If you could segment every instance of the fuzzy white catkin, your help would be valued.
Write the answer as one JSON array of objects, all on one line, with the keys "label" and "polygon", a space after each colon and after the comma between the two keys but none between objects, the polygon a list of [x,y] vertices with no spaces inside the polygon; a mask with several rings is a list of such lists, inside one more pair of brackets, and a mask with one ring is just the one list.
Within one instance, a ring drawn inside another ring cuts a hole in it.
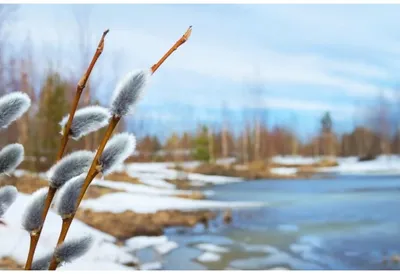
[{"label": "fuzzy white catkin", "polygon": [[94,157],[94,153],[90,151],[84,150],[80,150],[82,151],[77,151],[70,154],[64,157],[49,170],[47,175],[49,180],[50,186],[54,188],[58,188],[65,184],[68,180],[81,174],[88,171],[91,165],[92,161]]},{"label": "fuzzy white catkin", "polygon": [[28,95],[20,91],[16,91],[5,95],[0,98],[0,128],[4,128],[8,127],[11,123],[19,118],[27,111],[31,104],[31,101]]},{"label": "fuzzy white catkin", "polygon": [[[109,110],[103,107],[99,106],[89,106],[77,110],[73,118],[70,130],[70,136],[76,140],[107,125],[110,117],[111,116]],[[60,123],[62,129],[60,133],[63,134],[64,127],[67,123],[69,117],[69,113],[68,115],[64,117]]]},{"label": "fuzzy white catkin", "polygon": [[129,156],[133,154],[136,146],[136,140],[133,134],[125,133],[119,133],[121,134],[116,134],[110,139],[105,148],[99,160],[102,169],[102,173],[105,175],[109,174],[114,171],[116,167],[123,163]]},{"label": "fuzzy white catkin", "polygon": [[48,270],[51,261],[53,256],[53,254],[52,252],[38,259],[34,260],[31,266],[31,270]]},{"label": "fuzzy white catkin", "polygon": [[66,241],[62,244],[56,248],[54,254],[58,261],[62,263],[65,262],[70,262],[75,259],[80,257],[86,253],[90,248],[93,242],[93,238],[90,236],[85,236],[80,238]]},{"label": "fuzzy white catkin", "polygon": [[136,103],[142,95],[145,87],[151,75],[149,70],[141,70],[139,71],[133,71],[129,73],[121,80],[117,86],[114,91],[112,102],[110,109],[112,114],[121,117],[126,115],[132,111]]},{"label": "fuzzy white catkin", "polygon": [[17,196],[18,191],[17,190],[14,186],[5,186],[1,188],[0,189],[0,218],[15,200]]},{"label": "fuzzy white catkin", "polygon": [[22,218],[22,227],[27,231],[31,233],[40,229],[42,224],[42,215],[44,208],[45,201],[47,196],[48,189],[49,188],[45,187],[38,190],[32,194],[31,199],[26,208],[24,214]]},{"label": "fuzzy white catkin", "polygon": [[75,212],[75,208],[76,204],[78,198],[87,174],[85,173],[81,175],[71,179],[62,187],[57,195],[55,203],[55,207],[58,214],[63,218],[68,216]]},{"label": "fuzzy white catkin", "polygon": [[23,161],[24,155],[24,149],[22,145],[20,144],[12,144],[5,146],[0,152],[0,173],[8,173],[12,171]]}]

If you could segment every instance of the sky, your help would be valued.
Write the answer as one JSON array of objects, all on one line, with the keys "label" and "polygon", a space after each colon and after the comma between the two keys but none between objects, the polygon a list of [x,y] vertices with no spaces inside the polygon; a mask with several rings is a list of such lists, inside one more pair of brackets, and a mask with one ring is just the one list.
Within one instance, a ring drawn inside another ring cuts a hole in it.
[{"label": "sky", "polygon": [[[84,67],[79,58],[88,48],[91,56],[103,31],[110,28],[103,53],[90,79],[99,86],[95,97],[104,105],[108,105],[114,88],[118,80],[131,70],[150,68],[192,24],[193,28],[191,39],[171,56],[154,75],[149,86],[134,115],[142,120],[145,127],[158,134],[165,135],[175,130],[193,129],[200,123],[207,123],[217,128],[225,118],[233,129],[240,128],[244,121],[256,113],[262,113],[267,119],[269,125],[280,124],[290,125],[302,134],[310,134],[318,130],[320,118],[325,111],[330,111],[333,118],[335,129],[341,132],[350,130],[382,95],[390,102],[397,100],[397,88],[400,82],[399,72],[400,66],[400,5],[176,5],[107,5],[20,5],[15,19],[10,26],[9,44],[19,46],[27,43],[32,46],[38,67],[43,72],[51,61],[64,71],[73,74],[79,79]],[[87,48],[78,42],[80,33],[77,21],[86,26],[85,31],[88,35]]]}]

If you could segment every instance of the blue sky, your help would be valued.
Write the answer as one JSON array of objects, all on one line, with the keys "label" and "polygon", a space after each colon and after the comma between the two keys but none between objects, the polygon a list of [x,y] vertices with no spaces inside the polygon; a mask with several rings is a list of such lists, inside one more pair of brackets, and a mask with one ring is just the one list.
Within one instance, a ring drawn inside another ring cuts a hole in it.
[{"label": "blue sky", "polygon": [[342,131],[350,129],[354,123],[362,120],[361,115],[382,94],[393,103],[397,97],[396,86],[400,81],[400,5],[155,5],[20,5],[17,21],[13,23],[9,42],[19,46],[29,39],[32,44],[38,67],[45,69],[49,61],[58,60],[57,66],[79,78],[82,70],[78,58],[82,49],[77,42],[78,29],[75,17],[86,18],[89,48],[93,51],[103,30],[109,28],[105,49],[93,74],[93,83],[98,83],[99,89],[96,95],[103,105],[107,105],[116,81],[129,70],[150,67],[182,35],[189,25],[194,25],[191,39],[176,52],[172,56],[153,77],[147,93],[139,104],[135,115],[141,119],[155,132],[167,135],[170,131],[194,128],[199,122],[206,122],[218,127],[225,111],[231,125],[237,128],[243,120],[244,112],[248,117],[257,110],[268,111],[268,122],[272,124],[279,123],[294,124],[302,134],[309,134],[317,129],[319,119],[324,111],[331,111],[337,130]]}]

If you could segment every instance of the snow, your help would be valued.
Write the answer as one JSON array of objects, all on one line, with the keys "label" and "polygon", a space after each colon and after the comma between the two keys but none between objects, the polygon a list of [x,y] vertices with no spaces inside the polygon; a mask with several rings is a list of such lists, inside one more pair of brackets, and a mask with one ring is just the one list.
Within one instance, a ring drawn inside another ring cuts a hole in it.
[{"label": "snow", "polygon": [[278,167],[276,168],[272,168],[271,167],[270,172],[277,175],[282,175],[287,176],[296,175],[298,169],[296,168]]},{"label": "snow", "polygon": [[137,236],[129,239],[125,242],[126,248],[128,250],[131,252],[146,248],[153,247],[155,251],[162,255],[164,255],[168,253],[174,249],[178,247],[178,243],[171,241],[170,242],[166,236]]},{"label": "snow", "polygon": [[[91,227],[76,219],[72,223],[66,240],[90,234],[93,238],[93,245],[85,255],[69,264],[64,265],[59,269],[72,270],[123,270],[132,269],[121,265],[121,263],[132,262],[137,262],[137,258],[123,250],[124,249],[113,244],[116,240],[113,236],[109,235]],[[29,242],[29,233],[21,229],[21,217],[31,196],[19,193],[15,202],[4,215],[4,221],[7,226],[0,226],[0,240],[1,244],[0,251],[0,258],[7,256],[11,257],[19,264],[24,265],[28,254]],[[35,254],[36,259],[52,250],[56,245],[61,225],[61,218],[50,210]]]},{"label": "snow", "polygon": [[294,156],[275,156],[271,158],[274,163],[285,165],[309,165],[314,164],[321,160],[319,157],[312,157]]},{"label": "snow", "polygon": [[204,252],[204,253],[200,255],[197,259],[198,261],[203,262],[214,262],[220,260],[220,255],[212,252]]},{"label": "snow", "polygon": [[229,251],[228,249],[220,246],[208,243],[203,243],[196,245],[196,248],[200,249],[200,250],[212,252],[219,253],[224,253]]},{"label": "snow", "polygon": [[92,184],[113,189],[127,192],[132,193],[141,193],[151,195],[172,195],[185,194],[189,195],[193,193],[193,191],[178,190],[172,189],[162,189],[148,186],[139,184],[135,184],[123,182],[104,180],[95,179],[92,183]]},{"label": "snow", "polygon": [[[154,185],[158,184],[168,188],[168,186],[164,183],[159,183],[163,180],[167,179],[172,180],[176,179],[180,177],[184,177],[190,181],[194,181],[215,184],[223,184],[244,181],[240,178],[223,176],[206,175],[194,173],[188,173],[172,169],[175,165],[174,163],[170,163],[134,163],[126,165],[126,170],[127,174],[133,177],[137,178],[145,183],[149,183]],[[193,165],[193,163],[185,163],[186,166],[188,164]],[[159,180],[158,182],[154,180]]]},{"label": "snow", "polygon": [[158,270],[162,269],[162,264],[159,262],[151,262],[149,263],[145,263],[141,265],[140,266],[140,270]]},{"label": "snow", "polygon": [[12,175],[14,175],[14,176],[19,178],[20,177],[24,176],[27,172],[24,170],[17,169],[13,171]]},{"label": "snow", "polygon": [[169,242],[163,243],[155,246],[154,248],[159,254],[164,255],[170,252],[178,247],[178,244],[176,242],[170,241]]},{"label": "snow", "polygon": [[[380,155],[376,159],[368,161],[358,161],[358,157],[349,157],[341,158],[343,157],[331,158],[338,162],[338,166],[319,168],[318,172],[335,173],[345,175],[400,175],[400,156],[394,155]],[[322,160],[322,157],[318,157],[312,158],[313,157],[290,156],[275,156],[272,160],[276,163],[284,165],[307,165],[316,163]],[[295,170],[297,169],[285,167],[281,167],[277,168],[272,168],[271,172],[282,175],[290,175],[295,174]]]},{"label": "snow", "polygon": [[125,244],[129,249],[129,250],[133,251],[146,248],[157,245],[164,244],[168,242],[168,238],[165,236],[138,236],[128,239],[125,243]]},{"label": "snow", "polygon": [[224,202],[205,200],[195,200],[164,196],[157,196],[156,200],[154,196],[146,194],[120,193],[111,193],[102,196],[96,199],[84,200],[81,205],[82,208],[90,209],[96,212],[105,212],[120,213],[129,210],[139,213],[154,213],[161,210],[170,210],[174,209],[191,211],[189,210],[213,209],[247,207],[259,207],[264,205],[263,203],[243,202]]},{"label": "snow", "polygon": [[176,186],[172,184],[167,182],[164,180],[159,179],[145,178],[142,176],[140,180],[143,184],[145,184],[151,186],[163,188],[172,189],[176,188]]},{"label": "snow", "polygon": [[373,160],[359,162],[357,158],[358,157],[340,158],[337,159],[339,165],[334,167],[320,168],[319,171],[324,172],[329,172],[341,174],[346,175],[366,175],[370,174],[381,175],[395,175],[400,174],[400,157],[392,155],[393,156],[386,156],[382,155]]},{"label": "snow", "polygon": [[192,173],[188,173],[188,179],[191,181],[199,181],[206,182],[214,184],[224,184],[229,183],[240,182],[244,180],[241,178],[232,177],[224,176],[207,175]]}]

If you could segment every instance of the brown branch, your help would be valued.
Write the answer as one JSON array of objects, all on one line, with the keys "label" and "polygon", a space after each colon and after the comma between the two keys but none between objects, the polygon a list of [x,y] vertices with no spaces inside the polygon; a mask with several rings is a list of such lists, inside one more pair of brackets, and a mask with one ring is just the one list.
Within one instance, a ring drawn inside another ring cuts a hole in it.
[{"label": "brown branch", "polygon": [[71,125],[82,93],[86,85],[88,79],[95,64],[103,51],[104,47],[104,39],[109,31],[108,29],[104,31],[98,46],[89,66],[87,70],[79,81],[77,85],[76,93],[69,116],[69,118],[65,126],[62,138],[61,143],[60,149],[57,155],[57,160],[60,160],[62,157],[69,139]]},{"label": "brown branch", "polygon": [[30,270],[31,268],[32,263],[33,259],[33,255],[35,251],[39,239],[39,235],[36,233],[31,233],[30,236],[30,241],[29,254],[26,262],[25,269],[26,270]]},{"label": "brown branch", "polygon": [[[99,159],[107,143],[111,136],[113,131],[117,125],[121,118],[120,116],[112,116],[105,134],[98,148],[90,168],[84,182],[79,196],[75,207],[77,211],[87,189],[92,181],[100,172],[99,167]],[[191,25],[183,36],[175,43],[172,47],[156,64],[151,67],[152,75],[172,53],[180,46],[187,41],[191,33]],[[57,246],[63,243],[66,237],[71,224],[75,216],[75,212],[71,217],[64,219],[61,231],[58,240]],[[55,270],[58,265],[57,259],[54,255],[50,264],[49,270]]]},{"label": "brown branch", "polygon": [[[105,147],[120,119],[120,117],[116,116],[112,116],[112,117],[106,132],[100,144],[88,173],[82,186],[82,188],[76,204],[76,208],[78,208],[90,183],[96,176],[99,172],[98,165],[99,159]],[[72,216],[63,220],[62,229],[60,233],[57,245],[58,246],[63,243],[68,232],[70,226],[73,220],[75,213]],[[50,264],[49,270],[55,270],[58,265],[57,259],[53,256],[52,260]]]},{"label": "brown branch", "polygon": [[[98,59],[103,51],[104,47],[104,40],[109,30],[103,31],[103,33],[95,53],[87,69],[87,70],[79,81],[77,85],[76,93],[72,105],[68,120],[63,131],[63,135],[61,140],[61,144],[57,156],[56,161],[59,161],[62,157],[65,151],[67,144],[69,140],[70,130],[75,113],[82,93],[85,87],[89,77]],[[40,237],[42,229],[53,199],[57,189],[49,187],[48,193],[46,199],[42,216],[42,226],[36,234],[37,235],[31,235],[30,249],[29,250],[27,261],[25,266],[25,270],[30,270],[33,260],[34,254],[36,249],[37,243]]]},{"label": "brown branch", "polygon": [[[60,231],[60,236],[57,243],[57,246],[61,245],[64,241],[68,231],[73,219],[73,217],[70,217],[63,219],[61,233]],[[57,267],[59,263],[56,257],[53,256],[52,261],[51,261],[49,266],[49,270],[55,270]]]},{"label": "brown branch", "polygon": [[190,26],[183,36],[170,48],[158,62],[151,67],[152,74],[153,73],[162,65],[162,64],[177,48],[186,42],[189,38],[191,34],[192,30],[192,26]]}]

